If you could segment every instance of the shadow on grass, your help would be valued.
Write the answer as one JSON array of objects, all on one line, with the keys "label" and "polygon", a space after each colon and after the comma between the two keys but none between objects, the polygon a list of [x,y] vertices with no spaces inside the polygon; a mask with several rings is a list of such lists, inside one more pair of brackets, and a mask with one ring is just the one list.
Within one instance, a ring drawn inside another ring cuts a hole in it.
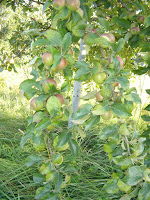
[{"label": "shadow on grass", "polygon": [[31,147],[25,148],[24,149],[20,148],[20,142],[22,135],[22,134],[19,130],[25,131],[25,119],[21,118],[10,117],[10,116],[4,113],[0,112],[0,167],[0,199],[3,200],[13,200],[18,199],[23,200],[27,199],[29,200],[33,200],[34,198],[35,191],[36,187],[32,179],[33,173],[35,173],[37,169],[30,167],[32,168],[27,168],[25,165],[25,161],[26,157],[30,154]]}]

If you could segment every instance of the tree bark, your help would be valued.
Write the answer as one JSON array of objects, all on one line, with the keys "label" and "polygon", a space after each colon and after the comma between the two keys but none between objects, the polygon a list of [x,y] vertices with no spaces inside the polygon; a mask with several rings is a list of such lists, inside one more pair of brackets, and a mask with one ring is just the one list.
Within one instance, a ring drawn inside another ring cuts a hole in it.
[{"label": "tree bark", "polygon": [[[74,83],[74,88],[72,102],[72,108],[74,114],[77,110],[79,106],[80,102],[81,90],[82,82],[76,81]],[[80,51],[78,61],[86,60],[85,59],[86,55],[85,50],[85,42],[84,44],[83,39],[81,39],[80,42]],[[72,121],[71,123],[72,118],[70,115],[68,125],[70,127],[74,126],[73,125]]]}]

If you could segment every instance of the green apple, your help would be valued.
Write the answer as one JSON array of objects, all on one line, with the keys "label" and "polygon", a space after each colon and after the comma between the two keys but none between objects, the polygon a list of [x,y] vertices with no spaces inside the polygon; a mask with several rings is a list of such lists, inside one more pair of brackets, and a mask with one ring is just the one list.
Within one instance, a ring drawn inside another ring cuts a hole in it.
[{"label": "green apple", "polygon": [[37,100],[37,97],[35,97],[31,99],[30,104],[31,109],[36,110],[34,111],[38,111],[42,109],[43,107],[44,109],[45,103],[45,102]]},{"label": "green apple", "polygon": [[43,81],[42,85],[42,89],[43,89],[45,93],[49,93],[51,91],[51,87],[54,85],[56,88],[57,86],[57,84],[55,80],[53,79],[47,78],[47,79]]},{"label": "green apple", "polygon": [[112,111],[110,110],[106,112],[102,115],[100,116],[105,120],[107,120],[111,119],[112,115]]},{"label": "green apple", "polygon": [[43,54],[42,57],[43,64],[49,66],[53,64],[53,58],[51,53],[49,52],[47,52]]},{"label": "green apple", "polygon": [[99,101],[103,101],[104,98],[103,97],[100,92],[99,90],[96,95],[96,100]]},{"label": "green apple", "polygon": [[72,11],[75,11],[79,9],[80,7],[80,0],[67,0],[66,3],[67,7]]},{"label": "green apple", "polygon": [[65,0],[53,0],[53,5],[56,10],[58,10],[62,9],[63,6],[64,8],[65,4]]},{"label": "green apple", "polygon": [[106,79],[107,78],[107,74],[104,72],[99,72],[101,73],[97,73],[93,75],[93,79],[95,83],[99,84],[103,83]]}]

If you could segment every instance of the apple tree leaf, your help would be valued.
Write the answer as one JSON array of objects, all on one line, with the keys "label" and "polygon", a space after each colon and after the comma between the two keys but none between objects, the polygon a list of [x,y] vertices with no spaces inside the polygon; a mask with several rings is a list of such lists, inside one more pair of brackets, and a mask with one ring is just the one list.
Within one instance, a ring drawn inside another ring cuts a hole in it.
[{"label": "apple tree leaf", "polygon": [[119,103],[113,103],[111,106],[111,108],[114,114],[115,114],[119,117],[121,117],[126,118],[131,116],[131,115],[123,105]]},{"label": "apple tree leaf", "polygon": [[72,138],[69,142],[70,149],[71,151],[73,156],[77,156],[79,152],[79,147],[77,142],[73,139]]},{"label": "apple tree leaf", "polygon": [[130,186],[132,186],[136,185],[140,182],[141,182],[144,176],[144,172],[142,170],[140,166],[133,166],[129,168],[129,172],[128,173],[122,180],[123,182]]},{"label": "apple tree leaf", "polygon": [[117,82],[119,82],[121,86],[124,90],[127,90],[129,87],[129,81],[126,77],[120,76],[121,77],[117,77]]},{"label": "apple tree leaf", "polygon": [[117,179],[112,179],[108,180],[105,184],[104,187],[103,187],[106,192],[110,194],[112,194],[117,193],[119,189],[117,185]]}]

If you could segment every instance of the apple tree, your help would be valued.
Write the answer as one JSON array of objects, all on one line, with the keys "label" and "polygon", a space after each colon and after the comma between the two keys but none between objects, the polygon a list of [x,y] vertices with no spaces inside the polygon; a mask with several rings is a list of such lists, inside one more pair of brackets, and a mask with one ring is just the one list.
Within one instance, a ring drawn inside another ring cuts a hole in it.
[{"label": "apple tree", "polygon": [[[149,145],[150,141],[149,134],[150,126],[143,132],[138,131],[133,124],[133,108],[141,104],[141,100],[135,88],[130,86],[129,79],[132,73],[139,75],[149,73],[150,67],[150,17],[149,12],[150,4],[146,1],[116,1],[66,0],[42,1],[43,7],[43,13],[46,13],[47,20],[50,25],[46,30],[39,31],[38,37],[34,37],[31,45],[32,49],[40,48],[41,54],[33,58],[32,63],[33,68],[31,74],[33,78],[23,81],[19,88],[24,91],[24,95],[29,101],[34,114],[28,117],[28,122],[27,131],[21,142],[21,147],[25,144],[27,140],[30,140],[37,153],[28,157],[25,163],[28,167],[36,163],[39,169],[39,173],[35,174],[33,179],[42,185],[36,191],[35,199],[71,199],[63,193],[64,188],[70,184],[72,174],[79,174],[76,160],[80,152],[79,151],[78,139],[74,130],[77,126],[81,126],[86,131],[95,126],[99,126],[100,121],[105,123],[105,120],[111,120],[110,126],[107,125],[101,129],[99,134],[101,139],[105,141],[103,148],[114,167],[114,172],[109,179],[104,185],[103,189],[110,195],[120,193],[120,200],[127,199],[149,200],[150,196],[150,162]],[[85,95],[81,97],[81,86],[85,84],[95,85],[95,90],[89,92]],[[149,114],[141,116],[144,121],[150,121]],[[68,95],[72,88],[75,80],[73,98]],[[149,105],[144,109],[149,112]],[[83,102],[81,106],[79,102],[81,98]],[[36,1],[30,1],[31,5]],[[58,74],[61,79],[61,81],[58,80]],[[149,89],[146,93],[150,94]],[[39,4],[40,0],[35,2]]]}]

